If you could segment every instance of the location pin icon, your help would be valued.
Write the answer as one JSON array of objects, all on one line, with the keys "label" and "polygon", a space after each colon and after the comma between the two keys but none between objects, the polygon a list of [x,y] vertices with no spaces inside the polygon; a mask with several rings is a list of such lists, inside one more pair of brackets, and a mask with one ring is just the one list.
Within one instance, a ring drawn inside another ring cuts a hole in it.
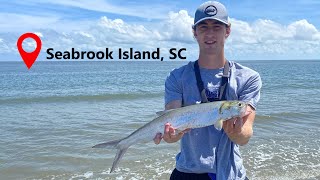
[{"label": "location pin icon", "polygon": [[[40,52],[42,44],[41,40],[36,34],[32,33],[26,33],[22,35],[21,35],[18,40],[17,43],[17,47],[20,54],[22,58],[28,69],[30,69],[33,64],[37,58]],[[36,41],[36,49],[32,52],[27,52],[23,50],[22,45],[23,41],[27,38],[31,38]]]}]

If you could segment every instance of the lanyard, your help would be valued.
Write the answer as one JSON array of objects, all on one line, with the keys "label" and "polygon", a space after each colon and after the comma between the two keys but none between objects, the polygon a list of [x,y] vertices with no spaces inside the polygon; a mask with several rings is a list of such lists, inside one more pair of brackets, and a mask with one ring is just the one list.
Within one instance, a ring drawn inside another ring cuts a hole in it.
[{"label": "lanyard", "polygon": [[[221,84],[219,90],[219,99],[215,99],[218,100],[226,100],[225,93],[226,95],[226,86],[228,82],[229,74],[229,72],[230,66],[228,61],[226,61],[223,72]],[[201,97],[201,102],[204,103],[208,102],[208,100],[206,96],[203,82],[201,78],[200,71],[199,67],[198,60],[194,62],[194,69],[197,82],[198,89],[200,93]]]}]

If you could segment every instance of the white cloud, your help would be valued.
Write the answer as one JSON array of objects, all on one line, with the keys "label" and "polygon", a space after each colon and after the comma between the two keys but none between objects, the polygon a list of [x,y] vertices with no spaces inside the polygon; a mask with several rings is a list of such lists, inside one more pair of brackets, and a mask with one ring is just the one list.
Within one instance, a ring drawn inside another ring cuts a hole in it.
[{"label": "white cloud", "polygon": [[20,14],[10,13],[0,13],[0,26],[1,32],[9,32],[21,30],[21,29],[26,31],[27,30],[31,27],[46,28],[51,26],[49,25],[55,24],[60,20],[56,17],[48,16],[33,16]]},{"label": "white cloud", "polygon": [[30,15],[11,13],[1,13],[0,11],[0,33],[6,33],[11,32],[9,33],[15,32],[13,33],[19,32],[19,33],[23,32],[27,32],[32,30],[49,29],[53,29],[60,32],[61,31],[65,31],[85,29],[90,25],[92,25],[94,22],[86,20],[77,21],[67,20],[63,20],[60,16],[56,15],[44,15],[38,16],[34,15]]},{"label": "white cloud", "polygon": [[292,58],[297,57],[302,58],[305,56],[311,56],[315,58],[320,58],[320,53],[316,50],[320,48],[319,37],[320,39],[320,31],[306,20],[302,20],[294,22],[286,26],[269,20],[264,20],[260,19],[250,24],[246,22],[232,19],[232,32],[227,44],[228,49],[231,54],[241,57],[251,56],[253,55],[259,57],[269,57],[271,56],[285,58]]},{"label": "white cloud", "polygon": [[282,41],[283,40],[294,40],[313,41],[319,36],[319,32],[314,25],[310,24],[307,20],[303,20],[297,21],[292,23],[287,26],[274,22],[270,20],[264,20],[260,19],[251,24],[243,21],[235,20],[237,19],[232,19],[232,35],[233,39],[232,40],[245,43],[255,43],[264,42],[272,40]]},{"label": "white cloud", "polygon": [[[110,1],[104,0],[89,0],[91,1],[85,0],[57,0],[53,1],[49,0],[43,0],[40,4],[49,5],[53,5],[53,6],[57,5],[66,6],[84,9],[94,11],[107,13],[111,13],[121,15],[131,16],[144,18],[149,19],[149,18],[156,19],[161,19],[165,18],[166,13],[170,6],[170,3],[160,4],[155,4],[151,3],[134,5],[129,3],[127,4],[116,5],[116,3]],[[39,4],[39,2],[39,1],[32,0],[28,0],[29,3]]]},{"label": "white cloud", "polygon": [[255,33],[254,31],[247,22],[240,21],[233,19],[232,18],[231,30],[231,34],[228,41],[232,42],[233,43],[244,43],[248,44],[257,43],[257,38],[255,37]]},{"label": "white cloud", "polygon": [[162,28],[164,38],[168,40],[178,41],[185,42],[194,42],[193,39],[192,29],[193,19],[190,15],[189,17],[187,10],[182,10],[177,13],[171,12],[170,12],[168,17],[164,22],[164,24]]},{"label": "white cloud", "polygon": [[316,41],[320,41],[320,32],[319,32],[313,36],[314,40]]},{"label": "white cloud", "polygon": [[[61,31],[54,29],[49,29],[50,24],[46,28],[42,27],[35,32],[40,36],[43,43],[43,52],[48,48],[53,48],[62,51],[69,50],[73,47],[79,50],[91,50],[95,51],[107,48],[133,48],[141,50],[153,50],[158,47],[167,53],[169,48],[187,48],[186,55],[192,60],[197,59],[198,48],[196,43],[193,38],[191,26],[193,22],[193,18],[189,16],[187,11],[182,10],[178,12],[170,12],[166,18],[156,23],[151,22],[143,25],[135,23],[129,23],[121,19],[110,19],[105,16],[95,23],[91,22],[88,27],[84,27],[73,31]],[[260,59],[277,57],[285,59],[299,57],[310,57],[319,58],[320,41],[320,31],[306,20],[295,21],[288,25],[284,25],[270,20],[259,19],[252,23],[242,21],[235,19],[231,19],[232,25],[232,30],[231,35],[227,41],[226,53],[233,59]],[[0,33],[0,53],[17,53],[16,46],[16,39],[22,34],[11,32],[9,33]],[[60,20],[52,18],[49,24]],[[20,17],[20,21],[28,19],[25,17]],[[69,22],[77,26],[78,22]],[[32,16],[31,22],[36,19]],[[40,18],[40,22],[45,20]]]},{"label": "white cloud", "polygon": [[293,23],[288,26],[288,31],[292,31],[293,33],[294,38],[298,40],[314,40],[314,38],[313,37],[319,33],[317,29],[312,24],[308,23],[308,21],[304,19]]},{"label": "white cloud", "polygon": [[126,44],[144,43],[148,43],[148,41],[156,41],[161,39],[162,37],[158,31],[157,30],[149,29],[141,25],[129,24],[120,19],[111,20],[106,17],[102,17],[96,26],[92,27],[90,33],[92,33],[97,36],[99,36],[99,39],[102,39],[110,41],[113,43]]}]

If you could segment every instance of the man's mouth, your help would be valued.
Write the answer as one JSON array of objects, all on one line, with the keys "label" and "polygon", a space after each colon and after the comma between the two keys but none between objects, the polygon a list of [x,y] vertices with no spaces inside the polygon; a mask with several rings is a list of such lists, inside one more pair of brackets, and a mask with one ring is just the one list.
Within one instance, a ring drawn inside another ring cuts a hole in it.
[{"label": "man's mouth", "polygon": [[211,40],[209,41],[205,41],[205,44],[211,45],[216,43],[216,41]]}]

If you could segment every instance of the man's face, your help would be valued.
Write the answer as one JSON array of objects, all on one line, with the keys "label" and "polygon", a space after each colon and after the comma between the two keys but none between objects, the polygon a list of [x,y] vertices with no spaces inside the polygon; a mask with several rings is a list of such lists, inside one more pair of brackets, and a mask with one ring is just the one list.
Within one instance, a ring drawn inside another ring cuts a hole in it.
[{"label": "man's face", "polygon": [[226,26],[226,25],[219,21],[213,20],[209,19],[211,20],[205,20],[196,25],[194,32],[194,36],[199,44],[201,54],[202,53],[207,53],[211,54],[220,53],[224,50],[223,49],[225,43],[225,39],[229,36],[230,32],[230,26]]}]

